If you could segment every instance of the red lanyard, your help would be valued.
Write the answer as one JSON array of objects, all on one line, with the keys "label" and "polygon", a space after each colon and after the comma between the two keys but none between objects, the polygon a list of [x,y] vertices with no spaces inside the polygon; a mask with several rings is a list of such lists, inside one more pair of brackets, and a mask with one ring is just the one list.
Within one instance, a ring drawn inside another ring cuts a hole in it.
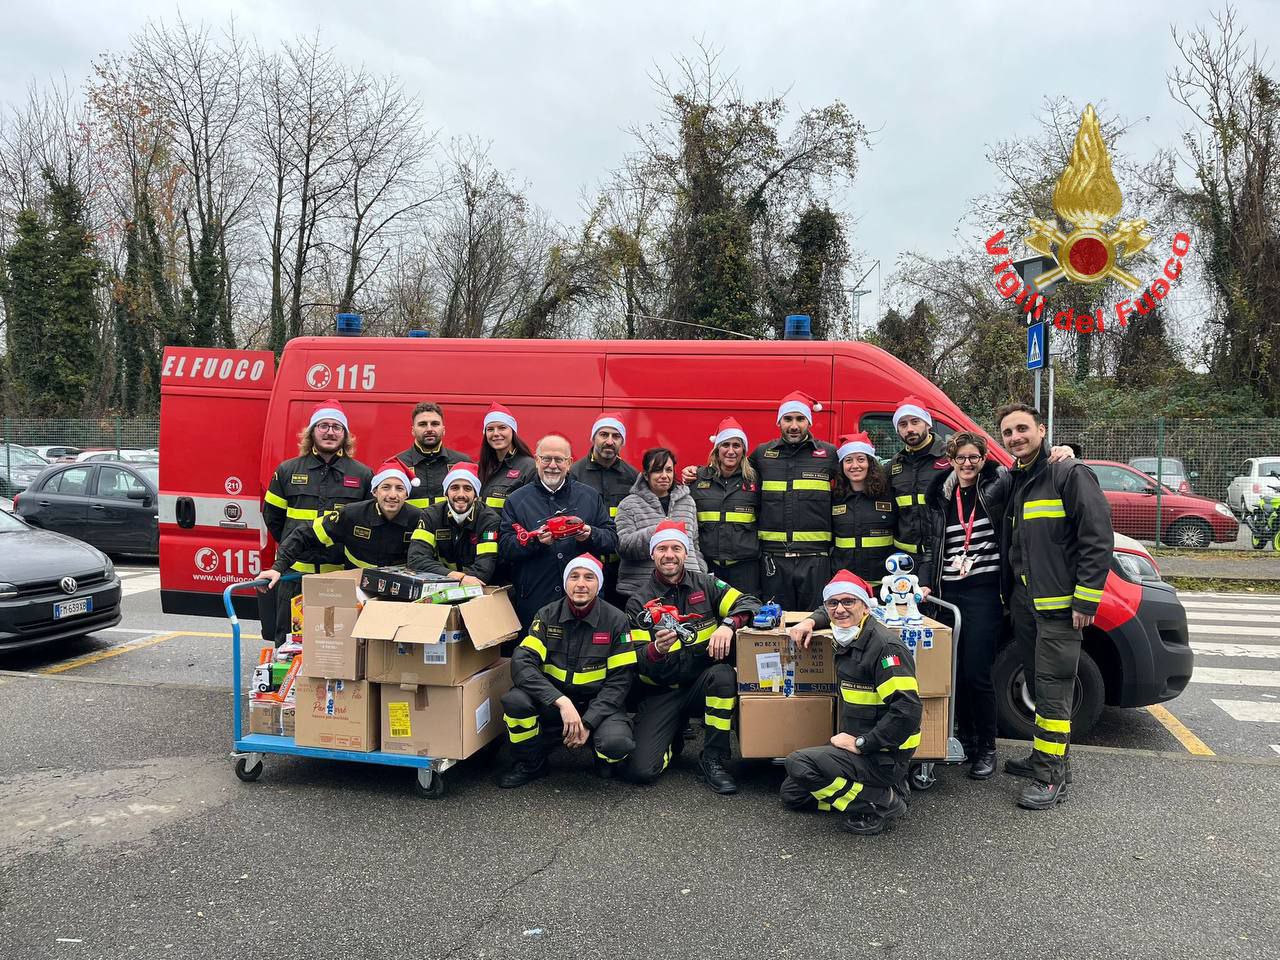
[{"label": "red lanyard", "polygon": [[973,530],[976,520],[976,513],[978,505],[977,493],[975,488],[975,501],[967,525],[962,510],[962,499],[961,488],[957,486],[956,493],[957,515],[961,526],[964,531],[964,543],[961,552],[967,554]]}]

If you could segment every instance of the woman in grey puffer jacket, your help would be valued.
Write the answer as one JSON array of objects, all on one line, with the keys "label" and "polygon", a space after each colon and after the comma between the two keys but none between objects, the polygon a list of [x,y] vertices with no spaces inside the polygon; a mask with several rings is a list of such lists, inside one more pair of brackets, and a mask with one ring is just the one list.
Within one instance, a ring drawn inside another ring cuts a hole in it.
[{"label": "woman in grey puffer jacket", "polygon": [[706,566],[700,554],[698,534],[696,504],[687,486],[677,483],[676,461],[673,452],[665,448],[656,448],[644,452],[641,471],[632,485],[631,493],[621,501],[615,521],[619,540],[620,567],[617,591],[626,598],[643,588],[653,575],[654,566],[649,550],[649,542],[659,523],[667,519],[682,522],[693,544],[693,550],[686,561],[686,569],[706,573]]}]

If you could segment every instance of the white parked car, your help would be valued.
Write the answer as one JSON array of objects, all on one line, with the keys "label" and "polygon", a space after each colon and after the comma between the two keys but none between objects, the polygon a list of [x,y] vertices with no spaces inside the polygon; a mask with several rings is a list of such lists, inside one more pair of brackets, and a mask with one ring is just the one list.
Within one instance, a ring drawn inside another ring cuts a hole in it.
[{"label": "white parked car", "polygon": [[158,461],[158,452],[150,449],[134,449],[124,448],[117,450],[113,448],[108,450],[91,450],[82,452],[75,458],[77,462],[98,461],[117,461],[146,463]]},{"label": "white parked car", "polygon": [[1240,516],[1258,506],[1261,496],[1280,496],[1280,457],[1263,457],[1246,460],[1239,473],[1230,483],[1227,492],[1227,504]]},{"label": "white parked car", "polygon": [[82,448],[68,445],[51,445],[49,446],[36,446],[32,448],[41,456],[51,462],[73,461],[82,452]]}]

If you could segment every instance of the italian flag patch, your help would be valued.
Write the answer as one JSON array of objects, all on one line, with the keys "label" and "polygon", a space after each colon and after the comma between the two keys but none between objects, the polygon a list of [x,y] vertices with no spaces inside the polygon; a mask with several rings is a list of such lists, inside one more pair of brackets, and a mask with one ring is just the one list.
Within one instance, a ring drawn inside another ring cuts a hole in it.
[{"label": "italian flag patch", "polygon": [[497,531],[489,531],[482,534],[480,539],[486,542],[498,540],[498,535]]},{"label": "italian flag patch", "polygon": [[900,666],[902,662],[900,658],[896,655],[892,655],[886,657],[881,660],[881,667],[886,669],[894,667]]}]

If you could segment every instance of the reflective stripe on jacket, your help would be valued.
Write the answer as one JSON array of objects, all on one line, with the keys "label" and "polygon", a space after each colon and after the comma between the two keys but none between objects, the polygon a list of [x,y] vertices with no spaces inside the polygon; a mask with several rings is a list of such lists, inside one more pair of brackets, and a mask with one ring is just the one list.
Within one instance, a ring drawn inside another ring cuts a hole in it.
[{"label": "reflective stripe on jacket", "polygon": [[443,579],[458,571],[477,578],[486,584],[492,584],[498,558],[499,515],[478,502],[460,524],[453,519],[448,503],[432,505],[421,513],[421,517],[413,534],[407,557],[407,564],[411,570],[437,575]]},{"label": "reflective stripe on jacket", "polygon": [[375,500],[367,500],[330,510],[317,518],[310,525],[297,527],[280,547],[273,568],[282,572],[288,568],[296,557],[304,555],[318,544],[339,553],[348,568],[370,568],[404,565],[412,536],[422,514],[416,508],[405,504],[394,518],[385,518]]},{"label": "reflective stripe on jacket", "polygon": [[760,550],[757,522],[760,499],[759,482],[746,482],[740,470],[726,479],[716,467],[705,466],[698,469],[697,477],[689,488],[696,505],[700,547],[704,558],[719,563],[742,561],[758,557]]},{"label": "reflective stripe on jacket", "polygon": [[831,491],[839,466],[834,445],[808,437],[797,444],[790,444],[780,438],[759,446],[751,455],[751,462],[759,477],[761,493],[757,535],[763,551],[775,553],[787,552],[814,555],[828,555],[832,544]]},{"label": "reflective stripe on jacket", "polygon": [[[331,509],[369,499],[372,471],[361,462],[340,454],[327,461],[313,453],[283,461],[271,476],[263,503],[264,523],[278,545],[282,545],[295,530],[309,526],[320,516]],[[293,556],[292,570],[302,573],[325,572],[344,568],[344,560],[340,549],[324,547],[315,541],[308,550]]]}]

